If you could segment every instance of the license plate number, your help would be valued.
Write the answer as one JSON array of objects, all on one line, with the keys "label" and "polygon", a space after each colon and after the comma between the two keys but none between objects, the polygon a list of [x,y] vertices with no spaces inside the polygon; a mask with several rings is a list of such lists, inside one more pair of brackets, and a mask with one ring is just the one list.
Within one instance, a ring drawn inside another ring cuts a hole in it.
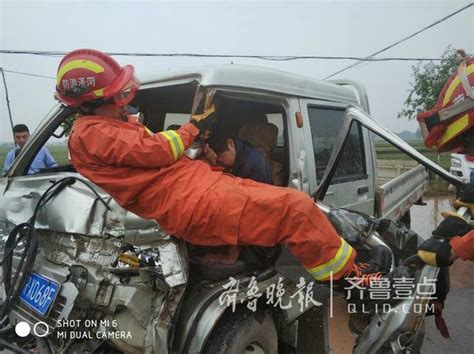
[{"label": "license plate number", "polygon": [[20,300],[36,312],[43,316],[47,314],[59,291],[60,285],[56,282],[36,273],[32,272],[29,277],[25,286],[20,294]]}]

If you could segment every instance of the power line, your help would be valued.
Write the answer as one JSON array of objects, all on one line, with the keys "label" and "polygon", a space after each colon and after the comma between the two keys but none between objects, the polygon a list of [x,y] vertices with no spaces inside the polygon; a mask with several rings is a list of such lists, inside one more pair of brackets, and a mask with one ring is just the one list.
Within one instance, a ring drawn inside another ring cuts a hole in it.
[{"label": "power line", "polygon": [[[403,61],[441,61],[441,58],[427,58],[397,57],[375,58],[373,57],[405,41],[442,22],[474,5],[474,3],[470,3],[462,8],[440,19],[418,31],[366,57],[342,56],[278,56],[256,55],[226,54],[210,54],[188,53],[147,53],[113,52],[108,52],[109,55],[118,56],[155,57],[189,57],[212,58],[245,58],[258,59],[272,61],[283,61],[315,59],[318,60],[356,60],[357,62],[326,77],[323,79],[328,79],[363,62]],[[58,57],[66,55],[68,51],[45,51],[23,50],[0,50],[0,54],[32,55]],[[55,79],[54,77],[15,71],[3,70],[6,72],[29,76]]]},{"label": "power line", "polygon": [[28,76],[44,78],[52,79],[56,79],[55,77],[43,75],[36,74],[23,72],[9,70],[3,69],[3,72],[16,74]]},{"label": "power line", "polygon": [[[202,54],[187,54],[183,53],[169,54],[147,53],[107,53],[116,56],[148,56],[152,57],[181,56],[208,57],[229,57],[233,58],[237,57],[248,58],[256,58],[268,60],[276,60],[281,61],[288,60],[309,59],[332,60],[354,60],[371,62],[372,61],[376,61],[380,62],[385,61],[441,61],[441,58],[420,58],[398,57],[374,58],[367,59],[355,57],[308,56],[275,56],[271,57],[265,56],[237,55],[224,55]],[[68,52],[45,52],[23,51],[14,51],[0,50],[0,53],[7,54],[24,54],[64,56]],[[43,75],[18,71],[4,69],[0,68],[3,72],[27,76],[51,79],[55,80],[56,78],[52,76]]]},{"label": "power line", "polygon": [[366,61],[379,54],[405,41],[434,26],[440,23],[461,12],[474,5],[472,2],[471,3],[456,11],[438,20],[418,31],[380,50],[364,58],[364,60],[361,60],[328,76],[323,79],[326,80],[344,71],[357,65],[362,61]]},{"label": "power line", "polygon": [[[368,58],[351,56],[312,56],[308,55],[302,56],[280,56],[258,55],[226,54],[211,54],[189,53],[150,53],[128,52],[108,52],[107,54],[114,56],[147,57],[187,57],[210,58],[242,58],[259,59],[273,61],[285,61],[310,59],[323,60],[346,60],[369,61],[440,61],[440,58],[405,57]],[[61,57],[69,53],[65,51],[55,51],[11,50],[0,50],[0,54],[31,55]]]}]

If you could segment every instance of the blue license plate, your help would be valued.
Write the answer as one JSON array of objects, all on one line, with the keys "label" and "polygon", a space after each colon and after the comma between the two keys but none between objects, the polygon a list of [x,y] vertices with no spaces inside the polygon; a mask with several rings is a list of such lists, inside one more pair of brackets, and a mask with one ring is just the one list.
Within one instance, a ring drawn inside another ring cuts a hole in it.
[{"label": "blue license plate", "polygon": [[32,272],[29,277],[25,286],[20,294],[20,300],[38,313],[43,316],[47,314],[59,291],[60,285],[56,282],[49,279],[43,276]]}]

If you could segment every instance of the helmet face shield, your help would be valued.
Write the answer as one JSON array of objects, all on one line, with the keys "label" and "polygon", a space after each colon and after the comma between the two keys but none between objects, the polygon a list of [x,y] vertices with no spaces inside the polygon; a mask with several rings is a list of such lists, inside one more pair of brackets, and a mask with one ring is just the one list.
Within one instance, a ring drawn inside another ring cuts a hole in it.
[{"label": "helmet face shield", "polygon": [[138,80],[134,77],[132,77],[125,87],[120,91],[114,95],[113,94],[112,98],[116,106],[124,106],[128,104],[128,103],[132,101],[136,94],[136,92],[139,88],[139,84]]}]

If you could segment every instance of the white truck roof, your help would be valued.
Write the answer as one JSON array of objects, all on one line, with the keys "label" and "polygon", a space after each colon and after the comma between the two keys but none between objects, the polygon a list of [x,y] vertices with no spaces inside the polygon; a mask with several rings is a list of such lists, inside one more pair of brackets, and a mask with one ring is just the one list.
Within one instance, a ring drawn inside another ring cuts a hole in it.
[{"label": "white truck roof", "polygon": [[189,68],[145,75],[138,75],[143,89],[148,86],[163,85],[169,84],[173,82],[178,83],[185,83],[195,81],[204,86],[224,86],[256,89],[293,96],[335,101],[340,101],[349,103],[358,104],[357,98],[351,89],[333,83],[320,80],[278,70],[255,66],[226,64],[228,65],[206,66],[195,68]]}]

